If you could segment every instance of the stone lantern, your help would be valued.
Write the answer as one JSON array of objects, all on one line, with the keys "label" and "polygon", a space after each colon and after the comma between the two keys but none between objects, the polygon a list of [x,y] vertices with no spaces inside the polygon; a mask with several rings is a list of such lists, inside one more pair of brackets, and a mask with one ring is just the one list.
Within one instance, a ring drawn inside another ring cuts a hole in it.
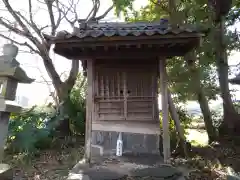
[{"label": "stone lantern", "polygon": [[[16,92],[18,83],[26,83],[28,84],[33,82],[34,80],[28,77],[24,70],[19,66],[19,62],[17,62],[16,57],[18,53],[18,47],[12,44],[5,44],[3,47],[3,54],[0,58],[0,161],[4,160],[3,159],[3,155],[4,147],[7,136],[8,130],[8,126],[10,114],[12,112],[16,113],[21,111],[21,106],[19,105],[14,101],[16,97]],[[6,164],[0,164],[0,179],[8,179],[7,175],[11,172],[11,168]]]}]

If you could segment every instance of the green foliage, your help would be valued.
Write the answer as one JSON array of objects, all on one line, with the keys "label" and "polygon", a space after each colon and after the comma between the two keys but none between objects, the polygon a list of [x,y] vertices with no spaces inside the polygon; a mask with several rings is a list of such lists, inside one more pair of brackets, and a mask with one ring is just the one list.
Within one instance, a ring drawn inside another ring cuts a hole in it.
[{"label": "green foliage", "polygon": [[[188,115],[186,110],[182,107],[178,106],[180,107],[177,107],[177,113],[178,113],[181,126],[183,128],[185,136],[186,136],[186,133],[187,135],[186,129],[189,128],[190,125],[192,121],[192,117]],[[176,129],[175,130],[175,125],[174,121],[171,117],[169,113],[170,124],[169,128],[170,134],[171,144],[171,148],[175,149],[174,148],[176,147],[178,139],[178,135]],[[160,127],[162,130],[162,119],[160,119]],[[160,111],[160,117],[162,117],[162,113]]]},{"label": "green foliage", "polygon": [[120,13],[123,12],[125,16],[126,13],[127,15],[127,9],[133,10],[133,4],[134,0],[113,0],[113,2],[115,6],[115,12],[117,16],[120,16]]},{"label": "green foliage", "polygon": [[69,116],[71,121],[71,128],[73,132],[73,133],[81,135],[83,135],[85,131],[85,122],[86,106],[85,101],[86,103],[85,97],[86,99],[86,78],[82,75],[84,74],[79,74],[79,75],[74,87],[73,88],[70,95],[70,103],[68,107]]},{"label": "green foliage", "polygon": [[39,111],[38,112],[34,106],[33,108],[27,111],[23,112],[19,114],[13,114],[11,117],[9,125],[9,133],[7,143],[8,149],[11,149],[11,151],[16,152],[25,152],[30,153],[34,152],[38,148],[42,148],[43,146],[47,146],[51,143],[47,143],[50,139],[51,129],[45,126],[46,120],[46,119],[51,118],[47,113]]},{"label": "green foliage", "polygon": [[[199,79],[189,71],[187,64],[184,58],[177,57],[168,62],[168,71],[171,93],[178,97],[178,101],[185,102],[189,100],[196,100],[196,85],[193,83],[199,82]],[[208,32],[202,42],[202,46],[198,50],[198,62],[196,63],[196,67],[199,74],[201,86],[202,86],[208,99],[211,100],[215,100],[220,91],[216,83],[217,79],[215,67],[215,62],[213,50],[214,45],[211,43],[212,38],[212,34]],[[182,1],[177,4],[178,18],[184,23],[195,24],[197,27],[204,26],[204,29],[211,29],[212,27],[211,19],[209,19],[209,14],[207,4],[207,0],[200,0],[196,1],[190,0],[185,0],[187,1]],[[169,16],[168,5],[168,1],[166,0],[159,1],[155,0],[149,0],[149,4],[139,10],[132,10],[125,14],[125,20],[133,22],[140,21],[158,21],[162,18]]]},{"label": "green foliage", "polygon": [[211,112],[212,114],[212,118],[214,127],[218,128],[221,124],[223,120],[222,117],[222,113],[217,111],[213,111]]},{"label": "green foliage", "polygon": [[[219,94],[220,90],[217,83],[216,67],[215,54],[214,50],[215,44],[213,32],[214,28],[211,18],[211,13],[208,7],[208,0],[184,0],[182,1],[176,1],[177,14],[178,22],[190,24],[193,24],[200,28],[205,30],[204,32],[205,36],[203,39],[201,47],[199,47],[197,51],[198,62],[196,67],[200,77],[200,82],[203,89],[208,100],[215,100]],[[194,83],[199,81],[189,71],[186,62],[183,58],[175,58],[168,62],[168,71],[170,83],[171,92],[177,96],[179,101],[185,102],[189,100],[196,100],[195,92],[196,92]],[[169,16],[168,4],[168,0],[149,0],[147,5],[139,10],[128,8],[128,3],[124,3],[125,7],[119,10],[128,11],[128,13],[124,13],[125,19],[127,21],[133,22],[138,21],[158,21],[162,18]],[[235,50],[239,49],[239,36],[237,31],[232,31],[228,30],[226,36],[226,42],[228,46],[228,51]],[[227,18],[227,25],[228,27],[236,23],[239,19],[239,10],[240,2],[237,0],[233,1],[234,6],[229,14]]]},{"label": "green foliage", "polygon": [[[7,142],[7,151],[14,153],[36,153],[40,150],[51,147],[57,143],[55,143],[58,138],[56,135],[56,128],[61,120],[60,116],[53,107],[49,106],[45,107],[34,107],[18,114],[12,114],[10,120],[9,126],[9,130]],[[70,95],[70,99],[67,103],[66,101],[68,116],[70,120],[70,126],[74,134],[80,135],[84,135],[85,127],[85,102],[86,82],[85,78],[80,73],[77,81]]]}]

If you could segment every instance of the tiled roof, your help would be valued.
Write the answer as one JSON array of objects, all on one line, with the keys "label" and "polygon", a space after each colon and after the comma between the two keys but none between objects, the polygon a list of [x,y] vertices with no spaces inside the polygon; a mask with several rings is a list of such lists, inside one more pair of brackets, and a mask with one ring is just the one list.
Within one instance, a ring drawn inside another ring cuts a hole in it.
[{"label": "tiled roof", "polygon": [[162,20],[158,22],[149,22],[127,23],[96,23],[82,24],[81,23],[80,28],[75,28],[73,33],[69,33],[65,31],[60,31],[54,39],[57,40],[64,39],[68,39],[74,37],[83,38],[90,37],[95,38],[105,36],[105,37],[118,36],[139,36],[144,35],[148,36],[159,35],[173,34],[188,33],[197,33],[198,31],[194,28],[189,27],[185,26],[174,28],[171,27],[167,21],[168,20]]}]

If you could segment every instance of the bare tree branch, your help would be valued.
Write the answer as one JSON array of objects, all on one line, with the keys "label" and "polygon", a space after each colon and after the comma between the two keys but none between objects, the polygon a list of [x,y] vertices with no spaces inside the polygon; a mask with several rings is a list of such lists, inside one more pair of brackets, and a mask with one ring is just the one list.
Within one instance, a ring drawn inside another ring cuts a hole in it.
[{"label": "bare tree branch", "polygon": [[28,37],[28,33],[25,32],[11,25],[10,23],[6,22],[3,20],[5,18],[0,17],[0,24],[2,25],[9,30],[14,32],[15,33],[19,35],[27,38]]},{"label": "bare tree branch", "polygon": [[45,26],[40,28],[39,30],[42,32],[44,29],[50,27],[47,25]]},{"label": "bare tree branch", "polygon": [[[39,37],[42,41],[45,41],[44,37],[43,37],[41,32],[40,30],[34,22],[29,22],[26,17],[21,14],[20,12],[16,12],[17,15],[23,19],[25,23],[29,25],[31,29],[35,31],[35,32]],[[33,36],[31,35],[27,36],[32,40],[34,41],[34,44],[36,44],[37,40],[39,45],[41,43],[36,39],[38,38],[33,38]]]},{"label": "bare tree branch", "polygon": [[[110,6],[103,14],[97,17],[96,18],[96,13],[99,9],[97,2],[96,3],[93,7],[89,14],[88,15],[86,19],[79,19],[78,21],[79,23],[83,22],[87,22],[92,20],[97,21],[98,21],[104,18],[114,7],[114,5]],[[99,1],[99,5],[100,7],[100,3]]]},{"label": "bare tree branch", "polygon": [[51,31],[51,35],[55,35],[56,30],[56,26],[55,21],[52,5],[53,5],[54,0],[44,0],[45,3],[47,7],[50,20],[51,24],[51,29],[52,27]]},{"label": "bare tree branch", "polygon": [[33,20],[33,16],[32,7],[32,0],[28,0],[29,4],[29,12],[30,22],[33,24],[35,24]]},{"label": "bare tree branch", "polygon": [[95,5],[93,0],[92,0],[93,4],[92,10],[91,10],[86,18],[86,19],[90,19],[91,15],[96,7],[95,8],[96,4]]},{"label": "bare tree branch", "polygon": [[[29,4],[29,10],[28,8],[29,13],[28,11],[29,14],[30,24],[26,18],[23,18],[25,16],[21,16],[30,27],[35,31],[42,40],[44,40],[43,36],[42,35],[41,31],[47,27],[49,26],[45,26],[41,28],[38,28],[37,24],[35,23],[33,19],[32,4],[32,0],[28,0]],[[20,11],[19,14],[21,15]]]},{"label": "bare tree branch", "polygon": [[93,8],[91,12],[92,12],[92,13],[91,17],[89,13],[89,17],[90,16],[87,20],[91,20],[96,17],[96,15],[100,7],[100,1],[98,0],[92,0],[93,2]]},{"label": "bare tree branch", "polygon": [[19,41],[13,40],[13,39],[2,34],[0,34],[0,38],[1,37],[14,43],[18,45],[28,47],[29,48],[31,52],[33,52],[37,54],[40,54],[40,52],[32,47],[31,45],[26,42],[22,43],[18,42]]},{"label": "bare tree branch", "polygon": [[79,70],[79,60],[72,60],[72,64],[70,73],[68,79],[64,82],[67,84],[70,86],[70,85],[72,86],[74,85],[77,78],[77,77]]},{"label": "bare tree branch", "polygon": [[[27,16],[21,12],[14,10],[10,4],[8,0],[2,0],[5,6],[5,11],[9,12],[11,16],[18,25],[18,27],[14,26],[13,23],[3,17],[0,17],[0,24],[7,29],[7,30],[27,39],[28,41],[24,43],[19,42],[4,35],[0,33],[0,36],[13,42],[16,44],[29,48],[31,52],[37,53],[42,59],[47,72],[52,81],[54,87],[57,93],[59,99],[63,100],[74,85],[78,74],[79,68],[79,60],[72,60],[71,69],[68,78],[64,81],[62,81],[60,76],[57,72],[54,66],[53,61],[50,56],[50,52],[51,42],[47,40],[42,32],[47,27],[51,28],[49,35],[54,36],[62,21],[62,20],[66,20],[73,28],[75,24],[79,20],[77,8],[79,0],[37,0],[37,2],[44,5],[44,9],[48,11],[49,21],[50,19],[50,24],[46,26],[39,27],[34,19],[33,8],[34,10],[33,3],[36,2],[32,0],[28,0],[28,14]],[[87,18],[83,21],[86,22],[93,20],[99,20],[103,18],[113,9],[113,5],[106,10],[102,15],[97,17],[98,12],[100,7],[100,0],[92,0],[93,4],[93,7]]]},{"label": "bare tree branch", "polygon": [[19,25],[20,25],[24,32],[29,35],[30,33],[28,29],[24,23],[23,23],[19,17],[15,12],[11,6],[10,5],[8,0],[3,0],[3,2],[5,6],[8,11]]},{"label": "bare tree branch", "polygon": [[43,61],[48,74],[51,78],[52,79],[54,79],[53,84],[54,82],[55,87],[60,85],[62,83],[61,82],[60,78],[55,69],[52,61],[49,55],[50,45],[49,45],[44,41],[42,42],[44,43],[39,42],[39,40],[35,37],[31,35],[29,29],[28,31],[27,27],[20,18],[21,18],[40,36],[43,41],[44,39],[41,33],[35,24],[36,23],[32,24],[19,12],[15,12],[10,5],[7,0],[3,0],[7,2],[7,9],[12,12],[10,12],[14,18],[17,22],[18,23],[20,22],[26,30],[25,31],[19,30],[19,29],[8,24],[0,18],[0,24],[1,24],[8,29],[30,40],[38,49],[40,53],[39,55],[43,58]]},{"label": "bare tree branch", "polygon": [[55,28],[58,28],[63,18],[61,12],[60,10],[59,12],[60,7],[59,0],[54,1],[56,2],[56,7],[58,11],[58,18],[55,25]]},{"label": "bare tree branch", "polygon": [[95,18],[95,20],[99,21],[100,20],[102,19],[113,9],[114,5],[111,6],[101,15]]},{"label": "bare tree branch", "polygon": [[[75,2],[72,0],[71,0],[69,5],[67,8],[65,4],[59,2],[61,1],[57,0],[58,3],[57,4],[56,8],[58,12],[62,14],[63,18],[62,16],[62,20],[64,18],[73,28],[74,26],[74,25],[77,21],[78,20],[77,5],[79,2],[79,0],[76,2]],[[67,16],[69,12],[73,13],[74,15],[74,19],[72,20],[70,20]],[[59,6],[60,4],[61,6],[61,7]]]},{"label": "bare tree branch", "polygon": [[[22,26],[23,30],[18,29],[17,27],[10,24],[9,21],[7,22],[3,20],[5,18],[0,17],[0,24],[2,25],[10,31],[11,31],[30,40],[32,43],[36,45],[39,50],[39,47],[41,47],[41,44],[36,37],[32,36],[29,30],[26,25],[25,25],[21,19],[23,16],[23,20],[24,20],[24,16],[20,15],[22,14],[18,12],[15,12],[8,2],[7,0],[4,0],[5,5],[9,12],[13,17],[16,21],[16,23],[21,24],[21,28]],[[26,22],[28,22],[27,19]]]},{"label": "bare tree branch", "polygon": [[56,90],[52,92],[51,88],[52,82],[53,81],[49,81],[42,75],[43,73],[39,67],[37,67],[37,68],[41,75],[41,77],[43,80],[44,81],[39,83],[43,83],[47,85],[50,96],[52,97],[54,101],[56,106],[58,107],[59,105],[59,101],[57,96],[56,95]]}]

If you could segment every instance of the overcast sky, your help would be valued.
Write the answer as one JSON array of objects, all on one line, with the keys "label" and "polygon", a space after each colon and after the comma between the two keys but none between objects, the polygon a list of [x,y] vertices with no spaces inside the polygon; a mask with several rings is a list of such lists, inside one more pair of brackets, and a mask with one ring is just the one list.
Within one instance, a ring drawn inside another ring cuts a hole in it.
[{"label": "overcast sky", "polygon": [[[20,84],[16,93],[21,96],[25,96],[29,98],[29,103],[33,105],[34,104],[41,104],[46,102],[49,97],[49,87],[43,82],[42,75],[45,79],[50,80],[46,72],[41,59],[38,56],[25,53],[19,53],[17,59],[20,63],[24,70],[26,70],[27,74],[31,77],[36,79],[36,82],[30,85]],[[54,61],[55,66],[59,74],[61,74],[64,72],[68,72],[70,69],[71,62],[64,58],[54,54],[51,55]],[[79,18],[86,18],[92,7],[91,0],[80,0],[78,10],[79,14]],[[48,15],[45,10],[43,10],[35,5],[36,9],[37,7],[37,12],[34,16],[36,22],[43,27],[47,24],[48,19]],[[13,0],[9,2],[12,3],[14,8],[23,12],[28,10],[28,0]],[[108,9],[111,5],[112,0],[101,0],[101,4],[100,9],[98,14],[100,15]],[[115,16],[112,10],[104,19],[103,21],[122,21],[119,19]],[[71,31],[71,28],[68,23],[64,22],[61,25],[58,31],[62,30],[66,30]],[[135,4],[135,8],[139,8],[147,2],[143,0],[137,0]],[[3,39],[0,39],[1,48],[4,43],[7,43],[7,41]],[[3,7],[0,3],[0,8],[4,8]],[[15,39],[19,39],[17,36]],[[1,16],[3,15],[1,11]]]}]

